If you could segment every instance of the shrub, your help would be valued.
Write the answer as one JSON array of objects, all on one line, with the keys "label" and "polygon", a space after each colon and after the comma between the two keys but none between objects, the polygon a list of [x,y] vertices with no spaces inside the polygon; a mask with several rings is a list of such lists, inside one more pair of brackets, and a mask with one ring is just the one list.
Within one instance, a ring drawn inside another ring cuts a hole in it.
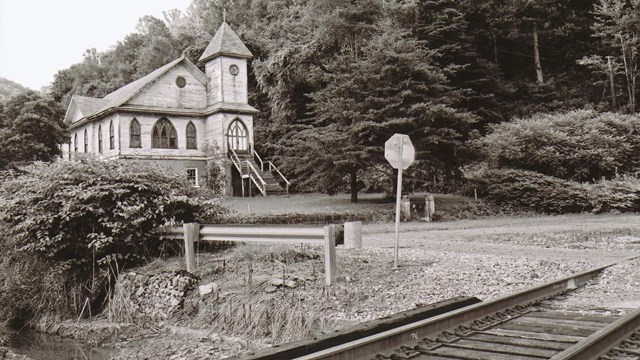
[{"label": "shrub", "polygon": [[49,308],[44,299],[48,296],[59,294],[29,282],[29,278],[38,278],[36,273],[22,280],[6,278],[35,271],[29,267],[37,264],[44,275],[53,269],[62,276],[53,281],[59,286],[65,285],[61,279],[75,279],[73,284],[77,286],[87,285],[84,291],[76,292],[77,297],[84,299],[89,298],[95,310],[107,283],[104,275],[110,270],[140,264],[144,259],[159,254],[158,227],[172,221],[180,222],[185,221],[211,222],[225,212],[216,196],[203,190],[192,187],[181,175],[169,173],[166,169],[147,163],[128,161],[99,161],[88,158],[79,158],[76,162],[38,163],[23,169],[24,173],[6,179],[0,187],[0,249],[4,254],[1,266],[15,266],[21,259],[30,263],[22,272],[7,274],[7,269],[0,269],[5,275],[0,284],[0,302],[6,305],[14,302],[12,297],[20,286],[32,292],[28,302],[15,307],[7,306],[0,313],[4,318],[34,316],[47,312],[57,312],[64,316],[79,310],[76,297],[64,299],[68,305],[76,301],[76,306]]},{"label": "shrub", "polygon": [[482,149],[490,166],[497,168],[514,168],[532,171],[555,177],[582,182],[594,182],[606,178],[611,179],[618,174],[633,173],[640,167],[640,138],[637,133],[640,123],[640,116],[609,113],[600,113],[582,110],[565,113],[547,114],[540,114],[493,126],[492,133],[478,140],[475,144]]},{"label": "shrub", "polygon": [[527,210],[542,213],[560,214],[565,213],[574,213],[586,211],[590,211],[592,207],[586,185],[529,171],[509,169],[494,169],[478,173],[476,180],[480,195],[484,196],[490,201],[502,206],[509,206],[518,210]]},{"label": "shrub", "polygon": [[610,211],[631,212],[635,212],[640,211],[640,179],[636,176],[626,175],[610,180],[603,181],[593,185],[590,192],[591,202],[595,212],[606,212]]}]

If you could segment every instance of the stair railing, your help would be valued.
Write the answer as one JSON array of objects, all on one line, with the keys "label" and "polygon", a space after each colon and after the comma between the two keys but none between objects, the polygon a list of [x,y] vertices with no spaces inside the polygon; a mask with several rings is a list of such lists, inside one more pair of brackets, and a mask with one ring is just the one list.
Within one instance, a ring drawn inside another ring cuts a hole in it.
[{"label": "stair railing", "polygon": [[263,161],[256,151],[253,148],[252,150],[252,155],[256,158],[257,158],[260,164],[260,167],[261,171],[264,171],[264,165]]},{"label": "stair railing", "polygon": [[230,150],[232,155],[231,158],[233,164],[234,164],[241,176],[242,178],[247,177],[244,173],[242,169],[242,163],[239,158],[237,154],[234,149],[228,149]]},{"label": "stair railing", "polygon": [[253,181],[263,195],[264,196],[266,196],[266,183],[262,178],[259,173],[254,167],[251,163],[250,161],[246,161],[247,167],[249,170],[249,175],[248,173],[249,178]]},{"label": "stair railing", "polygon": [[268,161],[269,167],[269,172],[273,172],[274,169],[284,181],[286,184],[286,192],[288,196],[289,194],[289,187],[290,183],[284,176],[271,161]]}]

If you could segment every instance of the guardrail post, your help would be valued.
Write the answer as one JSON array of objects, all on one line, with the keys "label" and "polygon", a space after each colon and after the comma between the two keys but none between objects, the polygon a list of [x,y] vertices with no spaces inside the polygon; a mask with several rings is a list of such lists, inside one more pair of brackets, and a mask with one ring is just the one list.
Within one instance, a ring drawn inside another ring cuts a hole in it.
[{"label": "guardrail post", "polygon": [[344,249],[362,249],[362,221],[356,221],[352,222],[344,222]]},{"label": "guardrail post", "polygon": [[333,285],[336,281],[336,263],[335,240],[335,234],[334,225],[328,225],[324,227],[324,251],[325,273],[325,285]]},{"label": "guardrail post", "polygon": [[197,223],[187,223],[183,224],[184,230],[185,252],[186,266],[188,272],[194,272],[196,267],[195,253],[194,250],[194,242],[199,241],[200,229],[200,225]]}]

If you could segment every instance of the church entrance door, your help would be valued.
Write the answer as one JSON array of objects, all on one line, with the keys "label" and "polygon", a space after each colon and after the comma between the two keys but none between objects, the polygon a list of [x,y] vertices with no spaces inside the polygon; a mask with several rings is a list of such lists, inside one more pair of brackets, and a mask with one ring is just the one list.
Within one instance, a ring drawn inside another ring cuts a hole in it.
[{"label": "church entrance door", "polygon": [[241,120],[237,119],[230,124],[227,132],[228,148],[233,150],[237,153],[249,153],[249,145],[248,132],[246,127]]}]

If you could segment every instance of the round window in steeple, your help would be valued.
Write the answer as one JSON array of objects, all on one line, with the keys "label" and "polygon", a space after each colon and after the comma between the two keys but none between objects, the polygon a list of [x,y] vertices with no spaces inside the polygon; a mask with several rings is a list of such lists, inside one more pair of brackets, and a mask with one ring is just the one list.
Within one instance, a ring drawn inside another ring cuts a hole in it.
[{"label": "round window in steeple", "polygon": [[180,76],[178,76],[175,81],[176,85],[180,88],[184,88],[186,85],[186,79],[184,77]]},{"label": "round window in steeple", "polygon": [[229,66],[229,72],[234,76],[238,75],[239,71],[239,69],[237,65],[233,64]]}]

